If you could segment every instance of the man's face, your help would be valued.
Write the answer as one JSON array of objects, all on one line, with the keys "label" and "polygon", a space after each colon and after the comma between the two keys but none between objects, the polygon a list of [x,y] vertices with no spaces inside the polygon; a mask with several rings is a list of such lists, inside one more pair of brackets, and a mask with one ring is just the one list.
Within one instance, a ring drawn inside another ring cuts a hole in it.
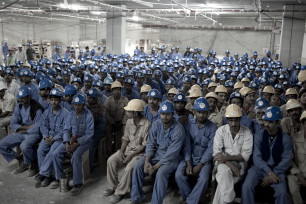
[{"label": "man's face", "polygon": [[215,98],[209,97],[211,98],[207,98],[208,104],[209,102],[210,110],[211,111],[215,111],[217,104],[217,100]]},{"label": "man's face", "polygon": [[302,109],[300,108],[293,108],[295,109],[291,109],[287,111],[289,116],[294,120],[297,120],[295,121],[299,120],[300,117],[302,113]]},{"label": "man's face", "polygon": [[51,97],[50,99],[50,103],[53,109],[56,109],[60,106],[61,100],[59,97]]},{"label": "man's face", "polygon": [[30,105],[31,96],[29,94],[28,96],[20,98],[17,100],[21,103],[19,104],[26,105],[24,106]]},{"label": "man's face", "polygon": [[84,104],[73,104],[74,109],[77,115],[78,114],[79,114],[83,112],[84,108]]},{"label": "man's face", "polygon": [[39,89],[39,95],[43,98],[47,98],[50,93],[50,89]]},{"label": "man's face", "polygon": [[165,124],[170,124],[172,122],[173,116],[175,114],[171,113],[161,113],[160,116],[161,119],[164,124],[167,125]]},{"label": "man's face", "polygon": [[270,100],[272,96],[272,94],[270,93],[263,93],[263,98],[265,98],[270,101]]},{"label": "man's face", "polygon": [[6,82],[11,82],[13,78],[14,77],[10,74],[5,74],[4,77]]},{"label": "man's face", "polygon": [[256,114],[256,118],[260,125],[261,123],[261,126],[264,122],[265,121],[261,118],[265,115],[265,111],[261,109],[259,109]]},{"label": "man's face", "polygon": [[104,84],[104,90],[109,91],[107,92],[111,91],[111,85],[107,84]]},{"label": "man's face", "polygon": [[269,121],[265,120],[264,122],[264,126],[265,128],[268,132],[268,133],[272,134],[271,133],[275,132],[275,130],[278,125],[278,121]]},{"label": "man's face", "polygon": [[133,86],[133,85],[128,83],[124,83],[124,86],[125,88],[128,93],[132,92]]},{"label": "man's face", "polygon": [[86,81],[85,84],[84,84],[87,89],[90,89],[92,85],[92,81]]},{"label": "man's face", "polygon": [[141,95],[143,101],[148,102],[148,95],[147,97],[148,92],[142,92]]},{"label": "man's face", "polygon": [[87,96],[87,103],[90,105],[92,105],[96,103],[97,101],[97,99],[93,98],[95,97]]},{"label": "man's face", "polygon": [[142,85],[144,82],[144,78],[142,77],[137,77],[137,79],[136,80],[138,85]]},{"label": "man's face", "polygon": [[191,88],[191,83],[189,82],[183,82],[183,89],[188,90]]},{"label": "man's face", "polygon": [[156,81],[160,81],[161,76],[159,75],[155,75],[155,79]]},{"label": "man's face", "polygon": [[245,98],[245,102],[249,104],[254,104],[255,102],[255,93],[251,93],[247,94]]},{"label": "man's face", "polygon": [[69,83],[70,79],[70,75],[63,75],[63,80],[67,83]]},{"label": "man's face", "polygon": [[286,95],[286,99],[288,100],[293,99],[297,99],[297,95],[293,94],[288,94],[290,95]]},{"label": "man's face", "polygon": [[132,111],[126,111],[125,114],[126,112],[127,119],[132,119],[134,114],[134,112]]},{"label": "man's face", "polygon": [[169,101],[173,102],[175,95],[176,94],[168,94],[167,97]]},{"label": "man's face", "polygon": [[121,95],[121,88],[117,87],[119,88],[113,88],[112,90],[114,97],[120,97]]},{"label": "man's face", "polygon": [[73,98],[73,95],[64,95],[64,100],[69,103],[71,103]]},{"label": "man's face", "polygon": [[174,86],[170,84],[166,84],[166,88],[167,92],[172,88],[174,87]]},{"label": "man's face", "polygon": [[177,112],[180,112],[185,110],[186,102],[180,101],[176,101],[178,102],[174,102],[174,105]]},{"label": "man's face", "polygon": [[157,107],[159,102],[159,99],[158,98],[148,97],[148,103],[150,107]]},{"label": "man's face", "polygon": [[222,105],[226,100],[227,96],[227,93],[217,93],[219,100],[219,101]]},{"label": "man's face", "polygon": [[208,117],[208,111],[196,111],[195,114],[196,119],[198,123],[203,124],[205,122]]},{"label": "man's face", "polygon": [[75,85],[78,91],[79,90],[81,89],[81,84],[78,82],[73,82],[72,85]]},{"label": "man's face", "polygon": [[31,81],[31,77],[29,76],[23,76],[21,77],[23,82],[26,83],[30,83]]},{"label": "man's face", "polygon": [[232,98],[230,102],[231,104],[235,104],[239,106],[240,107],[242,107],[242,103],[241,99],[237,98]]},{"label": "man's face", "polygon": [[240,118],[227,118],[227,122],[231,130],[238,132],[240,128]]}]

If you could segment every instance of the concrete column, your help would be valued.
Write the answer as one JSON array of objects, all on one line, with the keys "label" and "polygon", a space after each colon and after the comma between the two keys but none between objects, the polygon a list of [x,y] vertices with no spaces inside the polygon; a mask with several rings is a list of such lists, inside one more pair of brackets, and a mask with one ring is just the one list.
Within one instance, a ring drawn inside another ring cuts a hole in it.
[{"label": "concrete column", "polygon": [[282,22],[281,38],[280,43],[280,59],[285,67],[290,66],[295,62],[301,62],[301,59],[303,44],[305,25],[305,18],[304,13],[293,12],[298,9],[299,9],[299,6],[291,6],[285,5],[285,11]]},{"label": "concrete column", "polygon": [[[125,52],[126,29],[126,13],[124,12],[113,11],[115,10],[108,12],[107,11],[106,26],[106,40],[107,52],[109,53],[116,54],[120,54]],[[126,6],[121,5],[122,8],[125,8]]]}]

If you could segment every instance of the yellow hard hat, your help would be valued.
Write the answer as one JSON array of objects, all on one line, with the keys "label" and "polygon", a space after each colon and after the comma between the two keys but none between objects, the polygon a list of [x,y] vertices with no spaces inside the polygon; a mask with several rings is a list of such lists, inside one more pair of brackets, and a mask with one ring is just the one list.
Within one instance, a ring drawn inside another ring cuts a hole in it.
[{"label": "yellow hard hat", "polygon": [[168,92],[168,94],[174,94],[175,95],[179,93],[179,91],[175,88],[171,88]]},{"label": "yellow hard hat", "polygon": [[227,88],[225,86],[221,85],[220,85],[216,87],[215,92],[216,93],[227,93]]},{"label": "yellow hard hat", "polygon": [[211,98],[216,98],[214,99],[218,100],[218,95],[217,97],[216,93],[212,92],[208,92],[210,93],[207,93],[205,97],[206,99]]},{"label": "yellow hard hat", "polygon": [[114,81],[111,85],[111,89],[116,88],[122,88],[122,86],[120,82],[118,81]]},{"label": "yellow hard hat", "polygon": [[208,86],[208,88],[213,87],[217,87],[217,83],[213,82],[210,82]]},{"label": "yellow hard hat", "polygon": [[127,111],[142,111],[140,112],[144,111],[144,104],[142,100],[136,99],[132,99],[132,100],[128,102],[127,106],[126,106],[123,108]]},{"label": "yellow hard hat", "polygon": [[306,111],[303,111],[302,116],[301,114],[300,121],[302,121],[304,119],[306,119]]},{"label": "yellow hard hat", "polygon": [[242,82],[236,82],[234,85],[234,89],[239,89],[244,87],[244,86]]},{"label": "yellow hard hat", "polygon": [[246,78],[246,77],[242,79],[241,82],[250,82],[249,78]]},{"label": "yellow hard hat", "polygon": [[201,97],[202,95],[202,94],[201,90],[195,89],[191,90],[189,90],[190,95],[186,97],[191,98]]},{"label": "yellow hard hat", "polygon": [[219,69],[215,69],[214,72],[214,74],[217,74],[222,71]]},{"label": "yellow hard hat", "polygon": [[239,93],[244,97],[248,94],[254,92],[255,92],[255,91],[248,87],[244,87],[240,89]]},{"label": "yellow hard hat", "polygon": [[146,93],[150,91],[151,90],[151,86],[150,85],[146,85],[146,84],[142,86],[140,92],[141,93]]},{"label": "yellow hard hat", "polygon": [[271,86],[267,86],[263,89],[262,93],[268,93],[275,94],[275,91],[273,87]]},{"label": "yellow hard hat", "polygon": [[300,83],[301,81],[301,83],[306,81],[306,70],[304,70],[300,71],[300,73],[298,75],[298,79]]},{"label": "yellow hard hat", "polygon": [[230,118],[237,118],[242,116],[242,112],[240,107],[239,106],[235,104],[232,104],[230,105],[226,108],[225,117]]},{"label": "yellow hard hat", "polygon": [[298,95],[298,94],[297,90],[293,88],[290,88],[286,90],[285,95],[285,96],[290,95]]},{"label": "yellow hard hat", "polygon": [[201,87],[197,84],[193,84],[195,85],[192,85],[190,89],[192,90],[195,89],[201,90]]},{"label": "yellow hard hat", "polygon": [[299,101],[295,99],[290,99],[286,104],[286,111],[297,108],[301,108],[301,105]]},{"label": "yellow hard hat", "polygon": [[26,62],[22,64],[22,67],[26,67],[31,68],[31,65],[27,62]]}]

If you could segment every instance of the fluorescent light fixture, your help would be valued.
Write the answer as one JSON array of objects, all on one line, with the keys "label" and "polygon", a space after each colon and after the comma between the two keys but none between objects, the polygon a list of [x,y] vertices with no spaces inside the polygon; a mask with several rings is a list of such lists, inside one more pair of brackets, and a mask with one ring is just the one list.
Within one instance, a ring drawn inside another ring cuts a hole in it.
[{"label": "fluorescent light fixture", "polygon": [[95,11],[91,11],[91,14],[96,15],[101,15],[103,13],[107,13],[105,12]]},{"label": "fluorescent light fixture", "polygon": [[82,7],[80,5],[72,4],[59,4],[58,7],[61,8],[72,10],[75,10],[76,11],[81,9]]}]

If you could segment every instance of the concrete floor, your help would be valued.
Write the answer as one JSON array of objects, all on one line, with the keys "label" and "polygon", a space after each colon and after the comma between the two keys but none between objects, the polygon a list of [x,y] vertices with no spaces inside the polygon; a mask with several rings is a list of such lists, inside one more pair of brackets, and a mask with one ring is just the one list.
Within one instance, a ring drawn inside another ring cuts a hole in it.
[{"label": "concrete floor", "polygon": [[[27,171],[21,174],[15,175],[11,172],[18,166],[16,161],[7,164],[6,160],[0,155],[0,203],[9,204],[64,204],[68,203],[79,204],[105,204],[109,203],[110,197],[103,197],[103,191],[107,189],[106,173],[101,166],[94,168],[90,177],[86,182],[82,193],[76,196],[72,196],[68,193],[59,192],[59,189],[52,190],[48,187],[42,188],[35,188],[34,183],[34,177],[27,177]],[[163,204],[177,204],[181,203],[179,194],[178,196],[175,190],[168,192],[164,200]],[[152,189],[151,185],[143,188],[147,192],[145,198],[147,204],[151,203],[150,202]],[[126,204],[130,202],[129,194],[118,204]]]}]

